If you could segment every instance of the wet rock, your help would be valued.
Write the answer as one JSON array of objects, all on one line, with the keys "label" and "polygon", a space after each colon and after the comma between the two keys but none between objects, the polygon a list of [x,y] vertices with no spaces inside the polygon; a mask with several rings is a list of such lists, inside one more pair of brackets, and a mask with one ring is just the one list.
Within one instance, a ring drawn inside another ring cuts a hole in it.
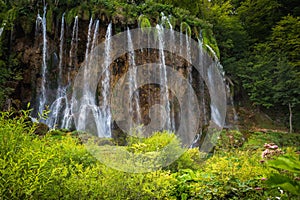
[{"label": "wet rock", "polygon": [[46,134],[49,130],[49,128],[46,124],[42,123],[37,123],[36,125],[36,129],[34,133],[35,134],[41,136],[47,135]]}]

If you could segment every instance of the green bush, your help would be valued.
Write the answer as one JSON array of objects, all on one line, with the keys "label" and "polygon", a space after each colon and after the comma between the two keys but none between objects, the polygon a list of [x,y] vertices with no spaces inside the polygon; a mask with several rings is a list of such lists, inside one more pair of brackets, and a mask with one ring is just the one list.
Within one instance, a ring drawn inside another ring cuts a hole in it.
[{"label": "green bush", "polygon": [[[272,173],[268,179],[267,182],[268,185],[274,188],[281,188],[284,192],[288,192],[290,197],[294,196],[295,197],[300,197],[300,162],[299,155],[294,154],[294,148],[293,151],[292,151],[273,160],[268,161],[267,163],[268,167],[270,167],[276,169],[276,172]],[[290,150],[292,149],[287,149]]]},{"label": "green bush", "polygon": [[264,194],[262,191],[263,183],[262,178],[266,176],[271,172],[259,162],[260,158],[258,153],[253,154],[249,152],[245,152],[236,150],[238,151],[216,154],[207,160],[200,170],[180,170],[176,175],[177,183],[174,195],[182,199],[257,199],[261,199]]},{"label": "green bush", "polygon": [[220,151],[226,151],[239,148],[240,147],[244,144],[245,140],[244,135],[240,132],[236,130],[232,130],[228,131],[222,131],[219,136],[215,149],[215,150]]},{"label": "green bush", "polygon": [[[81,144],[80,138],[73,134],[59,130],[51,131],[44,136],[34,135],[36,126],[28,118],[29,111],[23,111],[16,113],[0,112],[0,199],[269,199],[279,197],[283,199],[297,199],[299,185],[297,181],[299,177],[299,159],[295,153],[295,148],[285,148],[287,154],[274,160],[261,161],[261,150],[241,150],[235,147],[227,151],[220,150],[208,158],[196,149],[185,149],[180,146],[180,142],[173,133],[159,132],[148,138],[129,137],[125,149],[133,153],[151,155],[159,158],[158,162],[168,162],[168,155],[173,156],[182,153],[176,161],[165,167],[160,166],[157,171],[146,173],[128,173],[115,170],[99,162],[89,152],[86,145]],[[146,154],[150,152],[157,152],[153,154]]]},{"label": "green bush", "polygon": [[117,171],[107,167],[98,162],[94,157],[90,155],[85,146],[79,143],[79,139],[66,134],[62,137],[56,137],[63,134],[58,131],[53,131],[42,137],[33,134],[36,129],[28,119],[28,112],[24,111],[21,116],[13,117],[14,113],[1,113],[0,122],[0,195],[2,199],[57,199],[61,198],[66,199],[163,199],[168,198],[169,193],[172,189],[175,179],[171,176],[169,171],[160,171],[144,174],[133,174]]}]

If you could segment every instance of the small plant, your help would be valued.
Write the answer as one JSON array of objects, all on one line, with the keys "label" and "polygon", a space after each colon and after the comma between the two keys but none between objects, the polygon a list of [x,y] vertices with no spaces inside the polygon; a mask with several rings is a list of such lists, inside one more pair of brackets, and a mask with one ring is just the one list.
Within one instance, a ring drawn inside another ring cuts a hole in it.
[{"label": "small plant", "polygon": [[300,164],[299,155],[291,154],[284,154],[286,155],[282,155],[275,159],[267,162],[267,166],[268,166],[276,170],[276,172],[272,173],[270,177],[268,178],[267,183],[270,187],[280,188],[284,191],[286,191],[292,195],[300,197]]},{"label": "small plant", "polygon": [[232,130],[228,131],[222,131],[219,136],[218,139],[217,144],[215,149],[224,151],[235,149],[240,147],[244,144],[245,140],[245,139],[242,133],[236,130]]},{"label": "small plant", "polygon": [[144,15],[140,15],[138,18],[138,22],[139,26],[142,30],[142,31],[151,30],[146,28],[150,28],[151,27],[151,23],[149,19]]},{"label": "small plant", "polygon": [[265,159],[272,159],[273,157],[278,156],[283,154],[283,151],[280,149],[278,147],[275,143],[271,143],[269,144],[265,143],[264,147],[265,149],[262,153],[262,158]]},{"label": "small plant", "polygon": [[180,25],[180,29],[181,33],[184,33],[188,35],[189,36],[191,36],[192,33],[191,28],[188,23],[184,22],[183,21]]}]

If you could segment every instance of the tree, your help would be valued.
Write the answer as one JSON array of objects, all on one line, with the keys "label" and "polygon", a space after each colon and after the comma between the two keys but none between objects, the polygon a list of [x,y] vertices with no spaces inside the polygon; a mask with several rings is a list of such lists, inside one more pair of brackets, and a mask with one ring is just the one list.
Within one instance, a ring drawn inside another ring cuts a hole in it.
[{"label": "tree", "polygon": [[240,17],[240,19],[244,26],[247,31],[251,37],[253,43],[265,41],[270,34],[273,26],[279,21],[282,16],[280,10],[281,6],[277,0],[246,0],[241,3],[241,6],[237,10],[237,12]]},{"label": "tree", "polygon": [[290,132],[293,132],[293,109],[300,106],[300,56],[300,17],[287,16],[282,18],[272,30],[271,36],[267,42],[258,44],[255,46],[249,61],[244,71],[240,71],[238,72],[243,81],[244,88],[248,91],[250,99],[257,105],[261,105],[268,108],[273,107],[285,106],[288,107],[289,113],[289,122]]},{"label": "tree", "polygon": [[233,76],[236,72],[238,70],[236,66],[238,61],[243,58],[248,48],[248,36],[238,17],[236,13],[236,9],[232,4],[230,0],[221,0],[217,1],[212,1],[214,2],[210,8],[210,11],[207,18],[213,25],[213,31],[217,40],[218,45],[221,53],[221,61],[227,73]]},{"label": "tree", "polygon": [[272,48],[278,52],[279,58],[276,68],[276,81],[274,87],[275,93],[274,98],[277,103],[288,106],[289,108],[289,115],[290,133],[293,130],[292,125],[292,120],[293,108],[300,104],[300,98],[299,100],[300,92],[300,32],[300,17],[295,17],[288,15],[281,20],[272,30],[271,43]]},{"label": "tree", "polygon": [[267,108],[274,106],[274,99],[273,101],[274,92],[273,87],[275,78],[274,73],[274,67],[276,64],[276,54],[274,53],[269,45],[265,43],[262,43],[255,46],[254,50],[243,71],[238,72],[241,78],[243,83],[243,87],[245,88],[248,93],[250,99],[255,105],[259,105],[263,106]]}]

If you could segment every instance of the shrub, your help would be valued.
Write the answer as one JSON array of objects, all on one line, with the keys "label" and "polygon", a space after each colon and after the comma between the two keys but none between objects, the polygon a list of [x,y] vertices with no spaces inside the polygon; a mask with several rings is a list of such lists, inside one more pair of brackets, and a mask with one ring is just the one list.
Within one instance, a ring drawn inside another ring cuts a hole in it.
[{"label": "shrub", "polygon": [[[63,133],[59,131],[53,131],[42,137],[33,134],[35,129],[31,122],[27,120],[29,111],[24,111],[21,116],[12,118],[13,113],[1,113],[0,122],[0,189],[0,196],[4,199],[57,199],[61,198],[68,199],[164,199],[169,198],[169,192],[173,187],[175,179],[171,176],[169,171],[158,171],[145,174],[131,174],[114,170],[98,162],[95,158],[90,155],[85,146],[79,143],[79,139]],[[156,145],[151,145],[148,140],[149,150],[153,150]],[[158,133],[159,137],[164,137]]]},{"label": "shrub", "polygon": [[245,152],[236,150],[235,152],[228,152],[217,154],[207,160],[204,166],[199,170],[180,170],[175,176],[178,181],[173,194],[179,198],[184,199],[190,199],[194,198],[205,199],[261,199],[263,195],[266,195],[263,190],[263,184],[261,179],[269,174],[269,170],[259,162],[259,154],[258,152],[254,154],[249,152]]},{"label": "shrub", "polygon": [[274,159],[267,162],[267,166],[277,170],[275,171],[277,172],[273,172],[270,176],[267,181],[267,184],[273,188],[280,188],[284,191],[283,192],[287,191],[288,192],[290,197],[294,196],[295,197],[299,197],[300,195],[300,164],[299,155],[296,155],[293,151]]}]

